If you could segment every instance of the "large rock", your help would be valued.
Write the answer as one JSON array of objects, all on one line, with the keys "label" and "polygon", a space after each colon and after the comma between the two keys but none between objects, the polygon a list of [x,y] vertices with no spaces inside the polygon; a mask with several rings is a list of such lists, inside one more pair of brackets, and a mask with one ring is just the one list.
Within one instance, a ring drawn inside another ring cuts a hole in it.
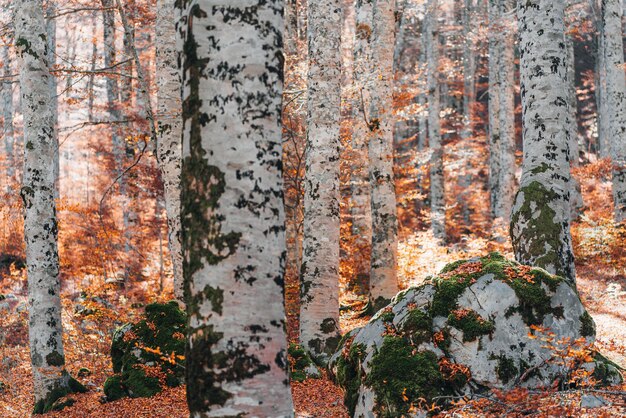
[{"label": "large rock", "polygon": [[116,374],[105,381],[104,390],[107,400],[112,401],[128,396],[133,397],[150,397],[161,391],[165,385],[172,387],[184,383],[184,359],[186,314],[179,309],[177,302],[173,301],[165,304],[154,303],[146,306],[145,311],[145,319],[133,324],[128,323],[118,328],[113,335],[111,350],[111,355],[113,370]]},{"label": "large rock", "polygon": [[420,407],[434,403],[445,405],[445,400],[453,396],[484,392],[492,388],[507,389],[517,386],[536,388],[559,383],[561,387],[570,386],[578,379],[589,381],[591,377],[605,384],[621,382],[621,376],[617,367],[589,347],[595,339],[595,324],[583,306],[576,291],[568,282],[541,269],[524,266],[493,253],[485,257],[451,263],[424,284],[399,293],[389,305],[377,313],[368,324],[347,334],[329,364],[330,371],[336,382],[346,390],[345,402],[353,417],[375,417],[419,416]]}]

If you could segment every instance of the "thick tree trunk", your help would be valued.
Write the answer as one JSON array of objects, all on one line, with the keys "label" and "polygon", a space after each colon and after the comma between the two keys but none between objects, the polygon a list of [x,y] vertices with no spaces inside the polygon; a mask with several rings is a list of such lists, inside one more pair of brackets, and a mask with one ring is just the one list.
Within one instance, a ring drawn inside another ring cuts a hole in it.
[{"label": "thick tree trunk", "polygon": [[605,96],[607,113],[605,115],[608,122],[607,126],[611,158],[613,162],[613,190],[615,221],[621,222],[626,220],[626,85],[624,71],[623,35],[622,26],[622,5],[620,0],[602,0],[602,17],[604,29],[603,33],[604,55],[604,62],[606,70],[606,85]]},{"label": "thick tree trunk", "polygon": [[373,90],[371,94],[369,148],[369,173],[371,196],[372,228],[372,244],[370,290],[370,301],[376,310],[385,306],[398,291],[396,272],[397,258],[397,219],[396,200],[393,167],[394,158],[393,135],[393,61],[394,49],[389,46],[395,45],[395,19],[394,14],[395,0],[373,0],[373,30],[372,57],[377,69],[374,74]]},{"label": "thick tree trunk", "polygon": [[498,85],[499,91],[495,93],[499,95],[498,103],[499,119],[498,125],[500,134],[498,150],[500,154],[498,189],[498,194],[495,203],[495,216],[502,219],[507,225],[510,221],[511,211],[516,190],[516,184],[515,173],[516,169],[515,158],[516,145],[515,126],[515,43],[516,30],[514,16],[515,10],[515,0],[500,0],[500,26],[502,30],[498,40],[499,44],[498,49],[499,56],[497,61]]},{"label": "thick tree trunk", "polygon": [[183,265],[189,326],[186,357],[187,397],[191,417],[257,416],[262,417],[288,417],[294,415],[286,368],[285,312],[283,303],[285,247],[281,131],[280,125],[282,86],[281,38],[283,31],[283,1],[223,1],[196,0],[175,3],[181,16],[177,30],[181,38],[183,101],[182,225]]},{"label": "thick tree trunk", "polygon": [[54,193],[55,175],[54,161],[55,155],[55,133],[54,112],[48,62],[48,49],[42,0],[21,0],[17,6],[15,19],[16,43],[19,59],[21,92],[23,103],[25,153],[23,185],[21,191],[24,207],[24,225],[29,301],[29,337],[34,385],[35,405],[34,412],[41,413],[50,409],[55,400],[81,386],[66,373],[62,337],[63,331],[61,317],[61,310],[56,210]]},{"label": "thick tree trunk", "polygon": [[489,58],[488,66],[489,76],[488,130],[489,138],[489,180],[488,184],[490,193],[490,204],[491,214],[493,218],[497,218],[496,208],[500,193],[501,163],[500,158],[501,154],[500,101],[500,77],[499,72],[501,56],[501,42],[499,41],[500,31],[500,4],[501,0],[488,0],[489,38],[488,42]]},{"label": "thick tree trunk", "polygon": [[538,266],[575,282],[575,271],[570,230],[570,170],[568,146],[569,140],[569,106],[567,98],[568,86],[565,43],[564,0],[523,0],[518,5],[518,14],[520,37],[520,65],[524,152],[523,169],[520,187],[515,200],[511,225],[511,236],[516,258],[520,263]]},{"label": "thick tree trunk", "polygon": [[301,271],[301,297],[300,342],[320,363],[325,364],[339,342],[338,320],[339,310],[338,292],[339,268],[339,201],[340,197],[339,182],[339,145],[341,73],[341,44],[340,40],[342,12],[341,0],[322,0],[308,3],[308,38],[309,44],[308,100],[306,173],[305,177],[303,259]]},{"label": "thick tree trunk", "polygon": [[441,141],[440,116],[440,86],[438,78],[439,72],[439,47],[438,10],[439,4],[438,0],[428,0],[427,7],[426,23],[427,27],[425,40],[426,48],[428,96],[428,118],[429,146],[432,154],[430,161],[430,178],[431,218],[433,234],[437,239],[445,239],[445,204],[444,181],[443,152]]},{"label": "thick tree trunk", "polygon": [[157,0],[156,36],[157,92],[157,157],[164,187],[164,197],[168,228],[168,241],[174,280],[174,294],[179,301],[183,301],[183,286],[181,240],[180,235],[180,200],[181,146],[181,115],[182,107],[180,98],[181,92],[181,86],[177,63],[178,55],[176,48],[176,36],[174,16],[174,6],[172,2],[167,0]]}]

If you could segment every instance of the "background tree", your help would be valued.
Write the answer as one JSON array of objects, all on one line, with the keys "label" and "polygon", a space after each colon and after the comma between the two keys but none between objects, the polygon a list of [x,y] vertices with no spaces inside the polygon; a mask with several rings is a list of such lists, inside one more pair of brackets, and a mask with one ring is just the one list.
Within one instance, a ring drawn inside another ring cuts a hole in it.
[{"label": "background tree", "polygon": [[[567,99],[568,84],[574,80],[568,80],[565,44],[564,1],[525,0],[518,3],[518,16],[520,36],[520,62],[524,152],[523,168],[520,188],[516,196],[511,223],[511,238],[517,260],[522,263],[538,266],[575,282],[575,271],[570,230],[570,174],[568,145],[570,132],[568,128],[569,107]],[[564,48],[555,48],[560,42]]]},{"label": "background tree", "polygon": [[607,127],[610,152],[613,162],[613,192],[615,212],[615,221],[620,222],[626,220],[626,84],[624,72],[623,34],[622,27],[622,2],[618,0],[603,0],[601,9],[603,25],[602,38],[603,48],[603,61],[606,73],[606,87],[605,91]]},{"label": "background tree", "polygon": [[24,129],[25,154],[24,159],[24,177],[21,191],[24,207],[24,228],[26,247],[26,261],[29,286],[29,337],[34,385],[35,413],[42,413],[51,409],[54,402],[68,393],[85,388],[69,376],[65,368],[65,358],[63,349],[57,232],[57,223],[55,199],[55,160],[58,156],[55,134],[55,116],[52,104],[54,93],[51,89],[46,31],[42,0],[22,0],[15,7],[15,41],[19,56],[20,82],[25,124]]},{"label": "background tree", "polygon": [[159,0],[157,4],[156,37],[157,89],[157,113],[156,117],[158,125],[157,156],[164,188],[164,196],[168,227],[168,241],[172,264],[174,280],[174,291],[177,298],[183,301],[182,257],[180,235],[180,193],[181,147],[181,103],[180,99],[181,87],[177,61],[179,56],[176,47],[176,37],[174,17],[174,6],[171,1]]},{"label": "background tree", "polygon": [[432,154],[430,160],[430,183],[431,215],[432,228],[434,236],[439,239],[444,239],[446,235],[445,226],[445,203],[443,159],[443,149],[441,141],[440,114],[440,101],[439,66],[439,31],[438,27],[439,11],[439,0],[428,0],[427,7],[426,22],[427,28],[425,41],[426,57],[428,68],[428,128],[429,146]]},{"label": "background tree", "polygon": [[393,61],[394,49],[388,46],[395,44],[395,0],[373,0],[373,29],[372,60],[379,63],[374,75],[369,121],[369,173],[371,196],[372,230],[372,244],[370,286],[370,300],[376,311],[386,305],[399,290],[396,277],[397,255],[397,225],[396,202],[393,168],[394,159],[393,140]]},{"label": "background tree", "polygon": [[341,44],[340,40],[342,11],[340,0],[321,0],[308,4],[308,38],[309,42],[307,144],[305,184],[303,252],[301,278],[300,342],[320,363],[325,363],[336,347],[339,340],[338,322],[339,318],[339,201],[340,197],[339,182],[339,145],[341,74]]}]

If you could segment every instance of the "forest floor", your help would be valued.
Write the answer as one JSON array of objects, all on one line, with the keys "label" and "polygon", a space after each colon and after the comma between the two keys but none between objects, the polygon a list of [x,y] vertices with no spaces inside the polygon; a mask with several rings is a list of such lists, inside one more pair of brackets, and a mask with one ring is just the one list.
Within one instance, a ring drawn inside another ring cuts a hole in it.
[{"label": "forest floor", "polygon": [[[109,418],[118,417],[182,418],[188,416],[184,387],[169,389],[150,399],[125,399],[108,403],[101,403],[103,382],[112,373],[109,352],[111,322],[130,319],[140,313],[141,307],[132,308],[128,298],[122,297],[112,309],[96,318],[87,318],[75,313],[76,303],[65,302],[64,306],[65,344],[68,368],[75,377],[81,367],[89,368],[92,374],[78,378],[91,390],[87,393],[73,396],[77,401],[72,407],[46,416],[58,418],[90,417]],[[626,399],[624,395],[625,386],[611,389],[616,393],[595,393],[610,403],[600,408],[588,409],[580,407],[581,397],[594,395],[593,391],[551,392],[533,394],[523,391],[501,394],[491,400],[485,399],[460,404],[455,408],[456,416],[567,416],[626,417]],[[583,301],[597,323],[597,345],[611,360],[626,366],[626,292],[620,290],[626,288],[626,277],[616,274],[614,269],[582,264],[578,266],[578,285]],[[28,417],[32,407],[32,386],[28,346],[26,300],[22,297],[3,312],[0,342],[0,379],[6,386],[0,392],[0,416],[8,418]],[[343,404],[343,391],[326,378],[307,380],[301,383],[293,382],[292,387],[297,417],[348,417]],[[421,270],[438,269],[447,261],[474,255],[481,248],[465,249],[460,253],[441,248],[422,246],[420,250],[413,248],[412,256],[419,258],[410,264],[420,266]],[[347,313],[342,319],[343,331],[362,325],[368,318],[351,318]],[[127,311],[131,313],[125,318],[117,318],[117,312]],[[101,298],[106,301],[112,292],[105,293]],[[295,312],[289,312],[291,319]],[[448,411],[444,416],[452,416]],[[10,290],[5,288],[0,293]]]},{"label": "forest floor", "polygon": [[[167,301],[169,296],[153,291],[159,287],[151,282],[136,283],[132,291],[125,292],[88,277],[79,285],[70,281],[63,288],[63,307],[64,341],[68,371],[90,389],[88,393],[71,396],[77,401],[73,406],[46,416],[58,418],[136,418],[188,418],[184,387],[169,389],[154,397],[145,399],[126,399],[102,404],[104,380],[113,373],[109,354],[112,331],[121,323],[134,320],[142,314],[145,303]],[[577,265],[577,284],[582,300],[596,322],[597,330],[596,346],[607,357],[622,366],[626,366],[626,247],[626,227],[612,225],[610,208],[602,204],[610,194],[609,184],[596,181],[599,176],[591,172],[582,185],[588,209],[572,229]],[[29,416],[33,406],[31,373],[28,344],[28,323],[25,273],[13,268],[9,271],[0,271],[0,295],[12,295],[0,300],[0,418],[21,418]],[[559,392],[549,391],[537,393],[519,390],[470,401],[459,401],[455,408],[439,415],[461,417],[514,417],[519,416],[542,417],[626,417],[626,384],[620,387]],[[429,275],[434,274],[450,261],[482,255],[492,251],[500,251],[508,257],[513,257],[504,239],[468,237],[448,246],[440,246],[427,231],[403,236],[399,249],[399,279],[403,287],[419,284]],[[297,417],[319,417],[348,418],[343,404],[343,391],[326,378],[291,384]],[[298,283],[292,279],[286,283],[288,336],[291,342],[297,341]],[[343,332],[366,323],[368,318],[356,317],[347,312],[342,313],[341,327]],[[358,307],[364,302],[342,287],[342,304]],[[594,396],[600,396],[607,404],[591,409],[581,407],[582,397],[587,401]],[[88,368],[90,372],[79,375],[80,368]]]}]

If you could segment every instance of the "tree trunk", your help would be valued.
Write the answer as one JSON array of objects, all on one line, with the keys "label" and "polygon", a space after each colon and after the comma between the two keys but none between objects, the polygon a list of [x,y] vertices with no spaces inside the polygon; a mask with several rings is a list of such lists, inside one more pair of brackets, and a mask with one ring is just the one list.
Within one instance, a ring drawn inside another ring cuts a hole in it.
[{"label": "tree trunk", "polygon": [[[574,40],[570,30],[570,26],[575,20],[575,16],[568,16],[574,3],[572,0],[568,0],[566,4],[566,25],[567,29],[566,38],[567,66],[568,87],[569,119],[570,142],[569,140],[570,165],[573,169],[579,166],[579,158],[577,108],[576,78],[575,67]],[[580,185],[576,178],[571,176],[570,201],[570,216],[571,220],[577,219],[580,215],[584,206]]]},{"label": "tree trunk", "polygon": [[372,244],[370,290],[370,300],[376,311],[385,306],[398,291],[396,272],[397,258],[397,213],[393,165],[394,161],[393,132],[394,121],[392,112],[393,104],[393,61],[394,49],[389,46],[395,45],[395,19],[394,14],[395,0],[373,0],[373,30],[372,57],[377,69],[374,75],[373,90],[371,96],[369,146],[369,175],[371,195],[372,230]]},{"label": "tree trunk", "polygon": [[511,212],[516,189],[516,183],[515,174],[516,170],[515,157],[516,146],[515,127],[515,44],[516,29],[514,17],[515,7],[515,0],[500,0],[500,21],[501,33],[498,39],[499,44],[498,49],[499,56],[497,61],[498,69],[498,93],[499,130],[500,134],[498,150],[500,154],[498,189],[495,211],[495,216],[508,224],[510,220]]},{"label": "tree trunk", "polygon": [[[58,139],[58,111],[57,80],[54,75],[50,75],[49,79],[50,87],[52,93],[50,106],[53,114],[53,123],[55,128],[53,133],[54,151],[53,170],[54,168],[54,184],[55,198],[59,199],[60,185],[59,181],[60,175],[59,140]],[[48,1],[46,5],[46,29],[48,52],[47,56],[49,69],[53,69],[56,64],[56,19],[52,17],[55,15],[57,10],[55,1]]]},{"label": "tree trunk", "polygon": [[341,73],[341,44],[340,40],[342,13],[341,0],[321,0],[308,4],[308,28],[309,50],[307,144],[304,207],[303,261],[301,271],[301,296],[300,341],[304,349],[308,350],[321,364],[325,364],[337,346],[339,339],[338,323],[339,235],[340,220],[339,215],[339,145]]},{"label": "tree trunk", "polygon": [[429,144],[432,155],[430,161],[430,178],[431,218],[433,234],[437,239],[445,239],[445,205],[444,182],[443,151],[441,141],[440,118],[440,87],[438,78],[439,70],[439,57],[438,0],[428,0],[426,20],[427,29],[425,41],[428,71],[427,77],[428,91],[428,120]]},{"label": "tree trunk", "polygon": [[372,7],[372,0],[356,0],[355,5],[355,24],[353,66],[354,93],[352,109],[353,117],[351,146],[353,153],[353,165],[350,176],[350,206],[352,221],[352,233],[355,237],[354,246],[360,252],[355,259],[355,271],[352,281],[367,286],[370,281],[372,233],[371,195],[369,186],[368,153],[367,141],[368,135],[368,129],[366,121],[369,108],[369,90],[367,86],[371,78],[371,67]]},{"label": "tree trunk", "polygon": [[488,117],[489,127],[488,131],[489,135],[489,180],[490,202],[491,214],[493,218],[497,218],[496,208],[500,193],[501,162],[500,159],[501,154],[500,150],[501,144],[500,113],[500,78],[499,71],[501,56],[501,43],[498,39],[500,34],[500,4],[501,0],[488,0],[489,38],[488,42],[489,56],[488,68],[489,70],[489,88]]},{"label": "tree trunk", "polygon": [[286,346],[284,300],[285,222],[283,202],[281,129],[280,124],[282,86],[281,37],[284,29],[282,16],[283,2],[278,0],[260,3],[252,0],[241,2],[199,0],[191,2],[176,2],[181,17],[177,29],[182,65],[183,101],[183,148],[181,205],[183,266],[189,323],[186,356],[187,399],[191,417],[239,416],[292,417],[293,409],[286,368]]},{"label": "tree trunk", "polygon": [[606,114],[609,143],[613,165],[613,190],[615,222],[622,222],[626,220],[626,85],[624,71],[623,34],[622,27],[622,5],[620,0],[602,0],[602,17],[604,29],[603,33],[604,55],[604,62],[606,70]]},{"label": "tree trunk", "polygon": [[4,64],[3,68],[2,95],[3,134],[6,154],[6,173],[7,179],[6,190],[9,191],[16,185],[13,183],[17,181],[16,172],[15,144],[14,135],[13,106],[13,87],[11,74],[12,68],[10,53],[10,47],[7,45],[0,47],[0,61]]},{"label": "tree trunk", "polygon": [[178,55],[176,48],[176,38],[173,2],[165,0],[157,0],[156,38],[157,78],[157,120],[158,124],[157,133],[157,157],[164,187],[164,197],[168,228],[168,241],[174,280],[174,294],[179,301],[183,301],[182,257],[180,231],[180,202],[181,146],[181,86],[177,63]]},{"label": "tree trunk", "polygon": [[[90,66],[90,73],[88,79],[87,89],[88,99],[88,119],[90,122],[94,121],[94,103],[95,95],[94,97],[95,76],[96,64],[98,57],[98,42],[92,40],[92,50]],[[94,14],[92,22],[92,38],[96,40],[97,28],[97,16],[98,15]]]},{"label": "tree trunk", "polygon": [[570,230],[570,166],[568,156],[569,131],[568,127],[569,105],[567,99],[568,84],[565,43],[564,0],[523,0],[518,5],[518,19],[520,35],[520,63],[524,153],[522,180],[514,203],[511,227],[511,236],[516,258],[520,263],[537,266],[575,282],[575,271]]},{"label": "tree trunk", "polygon": [[65,357],[63,352],[58,248],[57,241],[57,224],[54,191],[55,126],[53,104],[46,41],[46,32],[42,0],[21,0],[17,6],[15,19],[16,41],[20,70],[20,81],[23,104],[25,153],[23,185],[21,191],[24,207],[24,225],[29,301],[29,335],[35,398],[35,413],[45,413],[57,399],[75,390],[84,388],[69,376],[65,368]]}]

